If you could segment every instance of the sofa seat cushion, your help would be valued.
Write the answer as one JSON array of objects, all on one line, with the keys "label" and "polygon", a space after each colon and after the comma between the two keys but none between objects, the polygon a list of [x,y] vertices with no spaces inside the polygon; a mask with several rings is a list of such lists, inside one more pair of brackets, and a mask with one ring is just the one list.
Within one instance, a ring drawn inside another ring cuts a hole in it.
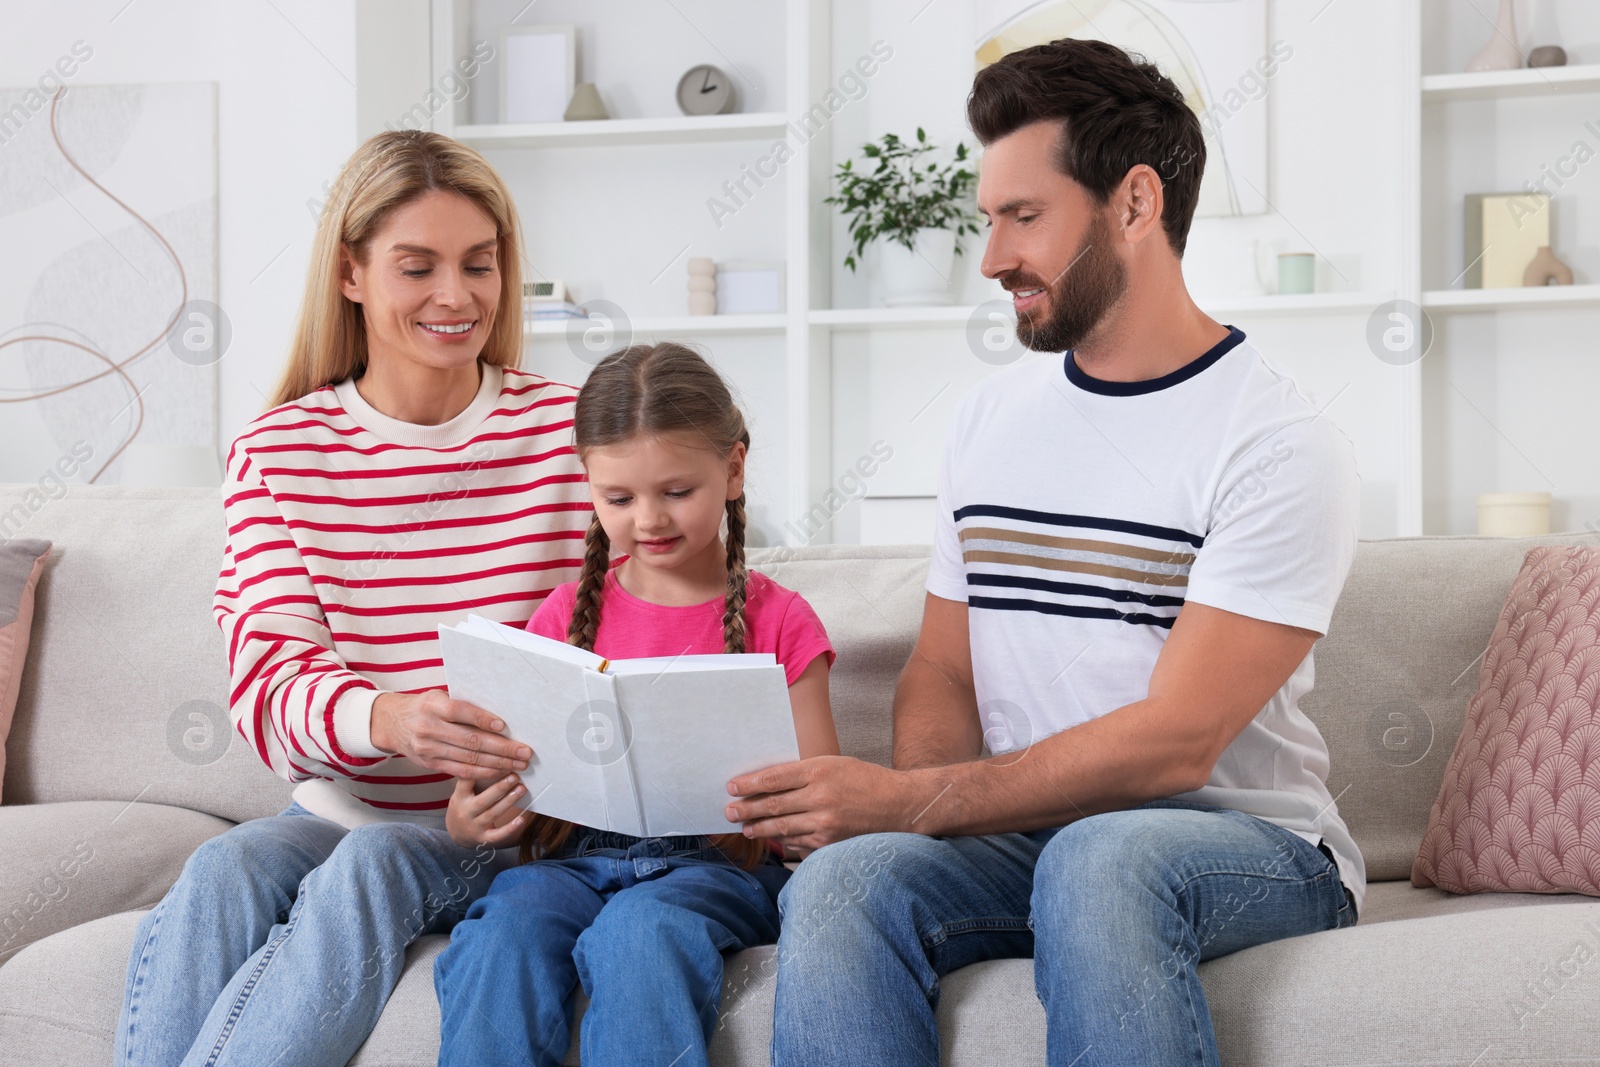
[{"label": "sofa seat cushion", "polygon": [[116,801],[71,801],[0,807],[0,837],[6,853],[0,867],[0,965],[33,941],[89,920],[133,908],[153,906],[174,883],[188,857],[199,844],[231,827],[232,823],[208,814],[165,805]]},{"label": "sofa seat cushion", "polygon": [[[1600,903],[1584,897],[1479,896],[1459,899],[1416,889],[1408,900],[1388,886],[1369,898],[1375,919],[1352,928],[1282,941],[1207,962],[1200,972],[1214,1019],[1223,1061],[1231,1065],[1429,1064],[1540,1064],[1567,1062],[1600,1046],[1600,1020],[1591,1009],[1590,985],[1600,969]],[[128,954],[141,912],[99,918],[31,945],[0,970],[0,1067],[40,1063],[96,1065],[110,1060]],[[1034,994],[1031,960],[979,963],[946,978],[938,1014],[946,1064],[1044,1064],[1044,1016]],[[447,940],[438,935],[420,940],[408,954],[407,968],[377,1028],[351,1062],[356,1067],[430,1067],[437,1060],[439,1015],[432,985],[432,962]],[[735,954],[728,962],[722,1023],[711,1048],[713,1065],[766,1064],[768,1058],[776,949],[769,947]],[[1401,918],[1407,908],[1446,909],[1462,906],[1469,910]],[[577,1065],[576,1040],[564,1063]]]},{"label": "sofa seat cushion", "polygon": [[[69,1067],[94,1067],[111,1062],[129,955],[142,911],[129,911],[86,922],[31,945],[0,970],[0,1067],[33,1067],[44,1062]],[[404,977],[391,996],[379,1025],[350,1062],[353,1067],[433,1067],[438,1057],[440,1016],[432,980],[433,961],[449,940],[437,935],[422,938],[409,949]],[[771,976],[776,950],[771,946],[738,953],[728,961],[720,1030],[712,1045],[712,1063],[721,1067],[768,1063],[773,989]],[[588,1002],[580,990],[572,1044],[563,1063],[578,1066],[577,1025]]]}]

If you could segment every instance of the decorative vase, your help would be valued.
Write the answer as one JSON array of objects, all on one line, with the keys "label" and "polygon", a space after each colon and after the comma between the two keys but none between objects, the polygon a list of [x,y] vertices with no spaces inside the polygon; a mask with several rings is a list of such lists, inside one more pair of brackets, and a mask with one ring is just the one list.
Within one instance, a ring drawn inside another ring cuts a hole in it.
[{"label": "decorative vase", "polygon": [[606,120],[610,117],[594,83],[581,83],[576,86],[575,90],[563,117],[565,121],[585,121]]},{"label": "decorative vase", "polygon": [[887,238],[879,240],[878,271],[885,305],[889,307],[948,305],[951,301],[950,287],[956,244],[956,234],[950,229],[924,229],[917,232],[912,250],[898,242]]},{"label": "decorative vase", "polygon": [[1517,33],[1515,23],[1513,0],[1500,0],[1494,32],[1487,43],[1469,62],[1466,68],[1467,72],[1477,72],[1518,69],[1522,66],[1522,55],[1517,45]]},{"label": "decorative vase", "polygon": [[690,315],[711,315],[716,313],[716,268],[714,260],[709,257],[692,257],[687,261],[688,283],[688,308]]},{"label": "decorative vase", "polygon": [[1540,287],[1548,285],[1572,285],[1574,281],[1572,269],[1556,257],[1548,245],[1542,245],[1524,270],[1522,282],[1523,287]]}]

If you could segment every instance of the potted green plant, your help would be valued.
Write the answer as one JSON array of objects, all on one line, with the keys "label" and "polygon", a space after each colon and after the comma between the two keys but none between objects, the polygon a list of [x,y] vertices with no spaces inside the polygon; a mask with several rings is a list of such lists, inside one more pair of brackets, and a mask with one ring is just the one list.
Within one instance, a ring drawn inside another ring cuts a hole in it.
[{"label": "potted green plant", "polygon": [[919,126],[914,143],[891,132],[861,148],[869,166],[857,170],[850,159],[839,165],[834,176],[837,192],[823,201],[838,206],[848,219],[852,247],[844,259],[845,267],[856,271],[870,243],[878,245],[878,269],[887,306],[949,304],[949,282],[961,234],[977,234],[976,216],[970,204],[977,177],[966,165],[969,151],[964,143],[958,143],[952,160],[942,165],[926,158],[937,150]]}]

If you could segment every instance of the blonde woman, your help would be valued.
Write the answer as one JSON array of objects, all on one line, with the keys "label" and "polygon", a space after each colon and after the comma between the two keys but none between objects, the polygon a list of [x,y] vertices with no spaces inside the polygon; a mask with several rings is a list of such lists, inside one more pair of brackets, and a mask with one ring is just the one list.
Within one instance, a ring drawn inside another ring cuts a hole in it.
[{"label": "blonde woman", "polygon": [[520,371],[520,239],[514,207],[499,177],[477,153],[440,135],[405,130],[373,137],[346,164],[318,229],[307,290],[287,370],[270,407],[232,443],[223,492],[229,537],[213,608],[231,659],[231,716],[241,736],[276,773],[299,785],[286,812],[242,824],[200,846],[167,896],[142,920],[133,946],[116,1046],[118,1065],[344,1064],[371,1033],[417,936],[451,929],[515,854],[457,846],[443,826],[455,778],[492,779],[526,767],[531,752],[501,736],[493,714],[445,695],[436,628],[472,612],[524,627],[546,593],[578,575],[592,506],[570,438],[574,390]]}]

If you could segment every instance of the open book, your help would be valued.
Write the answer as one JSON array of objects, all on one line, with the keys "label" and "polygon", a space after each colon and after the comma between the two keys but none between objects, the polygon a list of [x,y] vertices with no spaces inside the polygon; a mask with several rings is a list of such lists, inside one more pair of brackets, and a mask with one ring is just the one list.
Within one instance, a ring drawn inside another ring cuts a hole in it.
[{"label": "open book", "polygon": [[531,810],[591,827],[643,837],[740,832],[740,825],[726,821],[727,781],[741,774],[799,758],[785,672],[772,654],[703,655],[615,660],[471,614],[464,622],[438,628],[450,697],[472,703],[504,719],[509,737],[530,746],[534,754],[522,776]]}]

